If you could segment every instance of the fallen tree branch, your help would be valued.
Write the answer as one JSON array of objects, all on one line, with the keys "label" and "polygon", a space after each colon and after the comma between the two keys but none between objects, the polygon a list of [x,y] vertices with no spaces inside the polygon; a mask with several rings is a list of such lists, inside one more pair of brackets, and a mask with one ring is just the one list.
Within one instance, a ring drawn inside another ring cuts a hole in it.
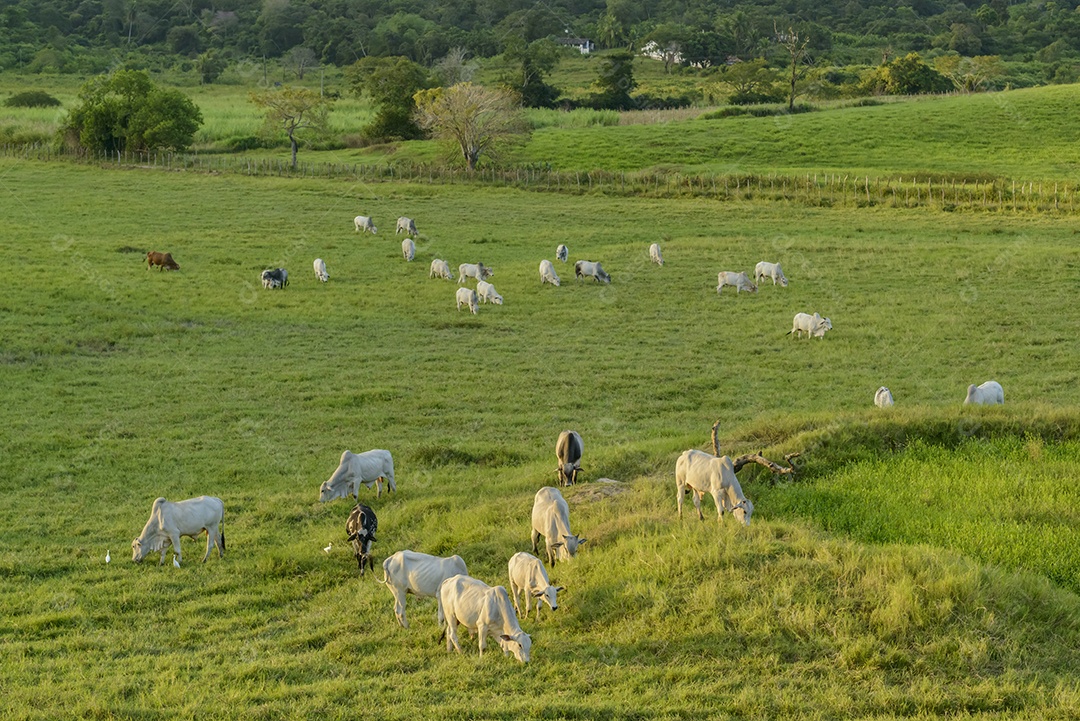
[{"label": "fallen tree branch", "polygon": [[751,463],[756,463],[770,469],[774,473],[783,475],[795,473],[795,468],[790,462],[791,459],[801,454],[797,453],[787,454],[784,459],[788,464],[787,468],[765,458],[759,453],[743,455],[733,460],[733,466],[736,473],[745,466]]},{"label": "fallen tree branch", "polygon": [[714,455],[718,457],[721,456],[718,439],[718,428],[722,419],[719,419],[713,424],[711,433]]}]

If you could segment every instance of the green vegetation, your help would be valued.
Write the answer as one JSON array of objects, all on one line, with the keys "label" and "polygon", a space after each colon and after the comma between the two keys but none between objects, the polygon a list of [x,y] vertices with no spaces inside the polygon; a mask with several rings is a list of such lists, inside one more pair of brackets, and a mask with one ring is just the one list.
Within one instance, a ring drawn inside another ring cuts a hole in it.
[{"label": "green vegetation", "polygon": [[3,103],[5,107],[20,108],[39,108],[56,107],[61,105],[61,101],[49,94],[43,91],[23,91],[9,96]]},{"label": "green vegetation", "polygon": [[[1080,452],[1080,390],[1073,373],[1080,345],[1060,277],[1031,292],[1047,269],[1080,266],[1075,219],[563,195],[483,188],[162,173],[0,160],[8,211],[0,253],[20,275],[0,302],[2,507],[0,661],[8,717],[352,718],[360,706],[383,718],[694,718],[863,717],[1069,718],[1080,714],[1080,530],[1073,477]],[[387,589],[358,573],[343,537],[349,502],[317,503],[317,491],[344,449],[391,448],[400,490],[391,497],[360,493],[379,515],[378,559],[401,547],[465,557],[474,576],[503,584],[508,556],[528,547],[528,513],[536,487],[553,481],[553,439],[569,426],[585,436],[588,481],[567,491],[575,531],[590,539],[577,558],[554,569],[561,610],[522,624],[533,637],[533,661],[524,669],[503,656],[449,655],[437,640],[432,602],[409,599],[410,630],[396,627]],[[717,417],[724,451],[802,452],[800,478],[778,483],[757,469],[742,476],[757,509],[750,528],[676,517],[672,470],[679,451],[703,446]],[[176,499],[204,493],[225,499],[228,554],[203,565],[133,566],[124,553],[158,495]],[[506,304],[472,316],[453,310],[454,283],[427,279],[433,257],[492,265]],[[575,258],[602,259],[612,285],[576,283],[565,265],[562,288],[540,287],[535,265],[564,241]],[[781,260],[792,284],[747,295],[714,292],[717,269],[751,269],[760,259]],[[398,215],[414,216],[421,231],[415,263],[403,263],[396,239],[356,235],[350,221],[360,212],[387,228]],[[835,323],[826,339],[800,342],[784,335],[797,310],[820,310]],[[960,408],[966,384],[994,377],[1006,387],[1004,408]],[[261,269],[288,267],[293,282],[285,292],[258,288]],[[147,272],[146,250],[172,251],[182,272]],[[884,413],[868,406],[879,384],[891,387],[899,407]],[[332,280],[322,286],[309,270],[314,256],[326,259]],[[666,266],[650,265],[646,246],[662,241]]]}]

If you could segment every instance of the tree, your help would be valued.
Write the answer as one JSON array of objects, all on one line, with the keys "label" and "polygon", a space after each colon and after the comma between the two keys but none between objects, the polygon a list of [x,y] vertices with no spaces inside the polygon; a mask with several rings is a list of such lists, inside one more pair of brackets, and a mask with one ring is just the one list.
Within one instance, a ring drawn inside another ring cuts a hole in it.
[{"label": "tree", "polygon": [[428,86],[428,74],[426,69],[405,57],[368,57],[360,59],[345,71],[346,78],[356,95],[367,94],[379,108],[372,122],[364,128],[364,134],[371,139],[401,139],[405,140],[422,138],[424,133],[416,121],[414,94]]},{"label": "tree", "polygon": [[895,59],[879,67],[864,80],[864,88],[872,92],[905,95],[947,91],[951,85],[950,81],[940,73],[924,63],[918,53],[910,53],[903,57]]},{"label": "tree", "polygon": [[784,96],[778,93],[774,85],[777,79],[776,71],[769,67],[763,58],[747,62],[739,62],[729,66],[725,66],[720,75],[721,81],[730,87],[733,91],[728,100],[732,105],[742,105],[769,102],[780,100]]},{"label": "tree", "polygon": [[809,38],[800,38],[797,32],[791,27],[785,32],[780,31],[774,26],[775,36],[780,46],[786,50],[790,58],[790,65],[788,103],[789,112],[794,111],[794,103],[798,93],[797,89],[798,83],[805,75],[812,64],[807,53],[807,47],[809,43]]},{"label": "tree", "polygon": [[962,92],[976,92],[987,88],[992,82],[1005,75],[1005,67],[999,56],[978,56],[971,58],[952,54],[940,56],[934,59],[934,69],[951,81],[956,89]]},{"label": "tree", "polygon": [[62,134],[85,149],[109,152],[164,150],[184,150],[190,145],[203,119],[199,108],[178,90],[157,88],[145,71],[119,70],[110,76],[91,79],[79,91],[80,104],[71,110],[61,129]]},{"label": "tree", "polygon": [[630,92],[637,86],[633,76],[633,63],[634,57],[629,51],[617,51],[604,56],[597,79],[594,84],[598,91],[592,98],[593,105],[598,108],[624,110],[633,107],[633,103]]},{"label": "tree", "polygon": [[560,49],[554,42],[548,39],[542,39],[527,43],[522,36],[514,36],[507,40],[503,57],[512,68],[509,74],[504,77],[501,84],[506,88],[518,94],[523,105],[529,107],[553,107],[560,93],[559,89],[545,82],[545,76],[551,72],[559,61]]},{"label": "tree", "polygon": [[200,74],[202,84],[212,84],[223,73],[227,66],[227,61],[216,48],[211,48],[199,55],[195,62],[195,68]]},{"label": "tree", "polygon": [[467,54],[466,48],[458,47],[452,47],[445,56],[435,63],[433,67],[434,82],[441,87],[449,87],[458,83],[471,81],[478,67],[478,63],[466,60]]},{"label": "tree", "polygon": [[318,58],[313,50],[304,46],[295,46],[288,51],[282,58],[282,64],[285,68],[294,72],[297,76],[297,80],[303,80],[306,71],[318,65]]},{"label": "tree", "polygon": [[672,23],[665,23],[657,26],[650,32],[643,37],[644,44],[641,49],[647,54],[663,61],[665,68],[665,73],[670,73],[672,65],[682,62],[684,58],[684,49],[688,32],[684,26]]},{"label": "tree", "polygon": [[482,155],[491,155],[515,140],[527,136],[529,126],[525,122],[521,106],[514,93],[503,89],[492,89],[470,83],[461,83],[448,88],[438,88],[417,92],[416,99],[418,124],[431,132],[433,137],[454,143],[460,151],[468,169],[473,171]]},{"label": "tree", "polygon": [[324,134],[328,128],[328,116],[333,100],[322,96],[317,92],[306,88],[294,87],[286,87],[281,89],[259,93],[251,93],[250,98],[253,103],[265,110],[264,131],[270,133],[285,132],[289,139],[291,147],[291,164],[295,170],[297,162],[298,133]]}]

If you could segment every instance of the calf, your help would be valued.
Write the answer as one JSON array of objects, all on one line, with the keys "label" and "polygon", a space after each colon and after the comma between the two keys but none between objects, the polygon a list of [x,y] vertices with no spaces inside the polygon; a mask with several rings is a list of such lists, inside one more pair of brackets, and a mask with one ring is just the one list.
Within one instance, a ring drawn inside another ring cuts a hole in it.
[{"label": "calf", "polygon": [[469,288],[463,287],[456,290],[456,303],[457,309],[459,312],[464,304],[468,307],[472,314],[478,314],[478,300],[477,293]]},{"label": "calf", "polygon": [[356,216],[354,219],[355,232],[366,232],[370,231],[372,234],[376,234],[377,230],[371,217],[367,216]]},{"label": "calf", "polygon": [[407,237],[402,242],[402,251],[404,259],[408,262],[411,262],[415,256],[415,243],[411,238]]},{"label": "calf", "polygon": [[610,283],[611,279],[607,272],[604,270],[599,262],[595,262],[580,260],[575,263],[575,276],[579,279],[586,277],[593,277],[597,282],[606,283]]},{"label": "calf", "polygon": [[735,286],[737,294],[741,291],[745,290],[751,293],[757,293],[757,286],[751,282],[747,275],[743,272],[722,271],[718,273],[718,282],[717,291],[719,294],[724,286]]},{"label": "calf", "polygon": [[560,286],[560,278],[556,273],[553,264],[547,259],[541,261],[539,269],[541,284],[549,283],[555,286]]},{"label": "calf", "polygon": [[313,263],[314,272],[318,280],[322,282],[327,282],[329,277],[327,271],[325,263],[322,258],[316,258]]},{"label": "calf", "polygon": [[663,266],[664,262],[659,244],[653,243],[649,246],[650,260],[658,265]]},{"label": "calf", "polygon": [[881,408],[892,407],[894,403],[893,397],[890,391],[887,387],[882,386],[876,391],[874,399],[875,406]]},{"label": "calf", "polygon": [[760,284],[766,278],[771,278],[774,286],[778,283],[783,287],[787,287],[788,282],[781,268],[780,263],[774,263],[763,261],[756,263],[755,270],[755,281]]},{"label": "calf", "polygon": [[478,281],[476,291],[477,297],[485,303],[490,303],[499,305],[503,305],[503,298],[495,289],[494,285],[483,281]]},{"label": "calf", "polygon": [[[531,597],[536,603],[536,621],[540,620],[540,610],[542,603],[546,602],[553,611],[558,609],[557,592],[565,589],[561,586],[557,587],[551,585],[543,565],[537,557],[524,552],[518,552],[509,560],[508,571],[510,582],[510,594],[517,613],[526,618],[530,609]],[[518,605],[519,592],[522,600],[521,606]]]},{"label": "calf", "polygon": [[207,549],[202,561],[206,561],[214,547],[218,548],[220,559],[225,551],[225,538],[223,530],[223,502],[217,497],[201,496],[178,502],[169,502],[161,496],[153,502],[151,514],[141,534],[132,541],[133,562],[140,563],[149,553],[160,551],[159,566],[163,563],[166,555],[167,547],[171,545],[176,556],[176,566],[182,559],[180,536],[195,538],[203,532],[207,532]]},{"label": "calf", "polygon": [[565,263],[568,259],[568,247],[564,244],[558,244],[556,251],[556,256],[557,260]]},{"label": "calf", "polygon": [[395,553],[384,561],[383,566],[384,576],[381,582],[389,588],[395,599],[394,611],[398,622],[405,628],[410,627],[406,616],[406,596],[410,593],[418,597],[436,597],[441,583],[451,576],[468,573],[464,560],[458,555],[442,558],[409,550],[403,550]]},{"label": "calf", "polygon": [[372,509],[362,504],[357,504],[352,510],[346,524],[346,530],[348,539],[352,544],[355,556],[362,576],[366,565],[374,572],[373,557],[371,553],[371,544],[376,541],[377,519]]},{"label": "calf", "polygon": [[447,261],[440,259],[433,259],[430,266],[429,274],[429,278],[441,278],[453,281],[454,277]]},{"label": "calf", "polygon": [[395,234],[403,232],[410,236],[417,236],[418,234],[414,221],[412,219],[405,217],[399,217],[397,220]]},{"label": "calf", "polygon": [[559,436],[556,443],[557,467],[557,474],[560,485],[566,486],[573,485],[582,469],[580,463],[583,452],[583,442],[579,433],[571,430],[564,430]]},{"label": "calf", "polygon": [[481,262],[476,264],[466,263],[459,265],[459,284],[465,284],[467,278],[473,278],[478,281],[485,280],[494,274],[493,269],[486,266]]},{"label": "calf", "polygon": [[988,405],[1004,403],[1002,386],[995,381],[991,380],[977,386],[973,384],[969,385],[964,404],[984,404]]},{"label": "calf", "polygon": [[148,271],[152,266],[158,266],[160,270],[179,270],[180,267],[173,258],[170,253],[163,253],[151,251],[147,253],[146,259]]},{"label": "calf", "polygon": [[512,653],[519,662],[527,663],[530,657],[531,639],[521,628],[505,588],[501,586],[491,587],[481,581],[465,575],[456,575],[442,582],[439,589],[437,615],[438,621],[447,639],[447,650],[455,649],[461,652],[457,631],[458,625],[464,625],[469,632],[478,636],[479,651],[482,658],[488,636],[495,639],[506,654]]},{"label": "calf", "polygon": [[270,289],[279,288],[284,289],[288,284],[288,271],[282,268],[264,270],[261,274],[261,278],[262,284],[265,289]]}]

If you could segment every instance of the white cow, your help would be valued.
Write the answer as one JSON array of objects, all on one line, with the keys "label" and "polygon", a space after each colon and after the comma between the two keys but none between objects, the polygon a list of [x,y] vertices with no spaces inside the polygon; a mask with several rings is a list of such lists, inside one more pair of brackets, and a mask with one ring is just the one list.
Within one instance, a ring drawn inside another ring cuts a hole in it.
[{"label": "white cow", "polygon": [[465,263],[459,265],[459,283],[464,284],[467,278],[473,278],[478,281],[486,279],[493,276],[493,269],[486,267],[482,262],[475,264]]},{"label": "white cow", "polygon": [[[530,609],[531,599],[536,599],[536,621],[540,620],[540,608],[545,601],[553,611],[558,609],[557,592],[565,589],[563,586],[556,587],[551,585],[543,565],[537,557],[524,552],[518,552],[509,560],[508,571],[510,582],[510,594],[517,612],[522,618],[527,617]],[[522,600],[520,607],[518,603],[519,592]],[[523,615],[521,610],[523,606],[525,610]]]},{"label": "white cow", "polygon": [[816,337],[824,338],[825,332],[832,329],[831,319],[827,318],[822,318],[816,311],[812,316],[805,313],[799,313],[794,316],[792,330],[787,333],[788,335],[795,333],[797,338],[800,338],[803,332],[807,333],[807,338]]},{"label": "white cow", "polygon": [[650,260],[658,265],[663,266],[664,262],[659,244],[655,243],[652,243],[649,248]]},{"label": "white cow", "polygon": [[327,282],[329,277],[327,271],[325,263],[322,258],[316,258],[313,263],[314,272],[318,280],[322,282]]},{"label": "white cow", "polygon": [[556,256],[557,260],[565,263],[568,259],[568,247],[564,244],[558,244],[556,251]]},{"label": "white cow", "polygon": [[410,236],[416,236],[418,235],[414,221],[412,219],[405,217],[399,217],[397,220],[395,234],[403,232]]},{"label": "white cow", "polygon": [[458,625],[464,625],[471,635],[475,633],[478,637],[479,652],[482,658],[488,636],[496,640],[505,654],[512,653],[519,662],[528,663],[532,640],[521,628],[505,588],[501,586],[492,587],[468,575],[456,575],[442,582],[439,588],[437,618],[447,638],[447,650],[455,649],[461,653],[457,632]]},{"label": "white cow", "polygon": [[369,231],[373,234],[376,234],[377,230],[371,217],[367,216],[356,216],[354,219],[354,224],[356,232],[365,232]]},{"label": "white cow", "polygon": [[688,491],[693,494],[693,501],[699,516],[699,520],[703,520],[700,501],[707,492],[713,497],[718,513],[718,521],[722,522],[724,510],[730,511],[741,524],[749,525],[753,507],[752,502],[744,496],[740,485],[735,475],[733,464],[728,456],[717,457],[699,450],[691,449],[681,454],[676,464],[677,507],[681,518],[684,495]]},{"label": "white cow", "polygon": [[757,293],[757,286],[751,282],[748,276],[743,272],[722,271],[718,273],[718,282],[717,291],[719,294],[724,286],[735,286],[737,294],[744,290],[753,293]]},{"label": "white cow", "polygon": [[433,259],[430,266],[429,278],[441,278],[449,280],[453,280],[454,276],[447,261],[440,259]]},{"label": "white cow", "polygon": [[498,293],[493,285],[484,281],[478,281],[476,291],[478,298],[486,303],[490,302],[499,305],[503,305],[503,297]]},{"label": "white cow", "polygon": [[164,562],[168,546],[171,545],[176,556],[175,563],[182,561],[180,538],[184,535],[195,539],[203,532],[207,532],[207,549],[202,561],[206,561],[213,547],[218,547],[219,559],[225,551],[225,538],[223,528],[223,501],[206,495],[178,502],[169,502],[161,496],[153,502],[150,516],[141,534],[132,541],[133,562],[139,563],[150,553],[160,551],[159,566]]},{"label": "white cow", "polygon": [[983,405],[1004,404],[1002,385],[992,380],[983,383],[977,387],[973,384],[969,385],[966,398],[963,404],[978,404]]},{"label": "white cow", "polygon": [[348,450],[343,452],[338,467],[329,479],[320,486],[320,503],[350,496],[358,497],[359,489],[362,484],[369,488],[374,484],[377,490],[377,498],[381,496],[383,479],[387,484],[389,491],[396,491],[393,461],[390,451],[381,449],[374,449],[355,454]]},{"label": "white cow", "polygon": [[446,579],[455,575],[468,573],[464,560],[458,555],[442,558],[409,550],[403,550],[395,553],[386,559],[383,564],[384,575],[382,582],[389,588],[395,599],[395,616],[402,627],[409,628],[409,623],[406,617],[406,595],[410,593],[418,597],[437,597],[440,584]]},{"label": "white cow", "polygon": [[585,277],[593,277],[597,282],[610,283],[611,279],[607,272],[601,266],[600,262],[596,262],[580,260],[575,263],[575,274],[577,278],[581,279]]},{"label": "white cow", "polygon": [[415,256],[415,245],[413,240],[407,237],[402,242],[402,251],[404,259],[408,262],[411,262]]},{"label": "white cow", "polygon": [[880,408],[891,407],[894,405],[893,397],[890,391],[887,387],[883,386],[876,391],[874,399],[875,406]]},{"label": "white cow", "polygon": [[541,283],[549,283],[555,286],[560,286],[560,278],[556,273],[553,265],[550,261],[545,259],[540,262],[539,271]]},{"label": "white cow", "polygon": [[773,263],[763,261],[756,263],[755,270],[755,281],[760,284],[765,278],[771,278],[774,286],[778,283],[783,287],[787,287],[788,282],[781,268],[780,263]]},{"label": "white cow", "polygon": [[467,287],[463,287],[456,290],[456,302],[457,310],[460,311],[463,305],[467,306],[472,314],[478,314],[478,300],[477,293],[473,290]]},{"label": "white cow", "polygon": [[570,530],[568,505],[559,490],[553,487],[543,487],[535,494],[532,512],[532,541],[534,554],[538,552],[538,541],[541,536],[545,538],[547,562],[553,567],[558,559],[567,561],[576,554],[579,545],[585,543],[587,539],[574,536]]}]

